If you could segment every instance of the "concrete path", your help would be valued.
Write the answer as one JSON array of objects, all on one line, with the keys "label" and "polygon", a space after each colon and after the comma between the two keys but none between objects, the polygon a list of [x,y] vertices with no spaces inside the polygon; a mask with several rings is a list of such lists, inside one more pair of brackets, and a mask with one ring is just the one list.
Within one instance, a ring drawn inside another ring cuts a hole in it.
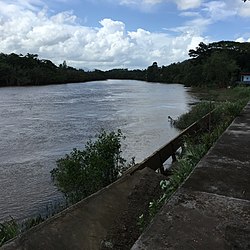
[{"label": "concrete path", "polygon": [[165,249],[184,250],[195,249],[204,250],[209,249],[213,250],[228,249],[250,249],[250,102],[241,113],[229,127],[220,138],[216,144],[200,162],[186,181],[165,205],[146,230],[137,241],[132,248],[132,250],[161,250]]}]

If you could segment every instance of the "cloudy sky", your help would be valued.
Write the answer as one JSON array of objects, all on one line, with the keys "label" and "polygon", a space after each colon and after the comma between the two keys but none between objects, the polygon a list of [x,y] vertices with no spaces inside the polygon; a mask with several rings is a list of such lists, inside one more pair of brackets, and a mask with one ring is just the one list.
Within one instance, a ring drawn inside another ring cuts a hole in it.
[{"label": "cloudy sky", "polygon": [[125,68],[146,68],[155,61],[161,66],[180,61],[188,58],[188,50],[195,47],[202,41],[206,43],[221,40],[250,41],[250,2],[244,3],[240,0],[217,0],[213,1],[201,0],[0,0],[0,52],[7,53],[15,53],[19,54],[34,53],[38,54],[40,58],[52,60],[56,65],[66,60],[68,65],[80,68],[98,69]]}]

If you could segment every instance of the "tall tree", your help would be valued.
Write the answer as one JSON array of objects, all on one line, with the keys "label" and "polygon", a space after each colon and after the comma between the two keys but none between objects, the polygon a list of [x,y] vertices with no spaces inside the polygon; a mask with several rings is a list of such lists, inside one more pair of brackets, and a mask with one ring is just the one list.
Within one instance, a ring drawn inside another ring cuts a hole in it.
[{"label": "tall tree", "polygon": [[203,72],[204,80],[205,80],[207,84],[215,85],[219,87],[225,87],[231,84],[233,80],[237,80],[234,78],[237,73],[239,69],[239,68],[234,60],[227,55],[228,54],[218,52],[214,52],[204,65]]},{"label": "tall tree", "polygon": [[157,63],[158,62],[153,62],[153,64],[147,68],[147,81],[151,82],[155,82],[159,80],[159,69]]}]

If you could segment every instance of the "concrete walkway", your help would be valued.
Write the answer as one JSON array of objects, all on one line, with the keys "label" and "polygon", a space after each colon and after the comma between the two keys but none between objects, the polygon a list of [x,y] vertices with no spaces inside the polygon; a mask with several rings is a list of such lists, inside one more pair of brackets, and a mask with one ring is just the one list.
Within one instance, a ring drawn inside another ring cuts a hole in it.
[{"label": "concrete walkway", "polygon": [[250,249],[250,102],[220,138],[216,144],[200,162],[186,181],[165,205],[146,230],[137,241],[131,249],[136,250],[141,249],[146,250],[177,249],[187,250],[196,249],[203,250],[209,249],[213,250],[222,249]]}]

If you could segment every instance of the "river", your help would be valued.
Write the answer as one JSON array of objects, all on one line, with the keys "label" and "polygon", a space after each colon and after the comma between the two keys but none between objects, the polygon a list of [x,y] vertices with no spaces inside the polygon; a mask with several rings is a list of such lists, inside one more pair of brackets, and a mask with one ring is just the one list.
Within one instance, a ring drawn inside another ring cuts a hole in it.
[{"label": "river", "polygon": [[121,129],[126,138],[122,147],[124,157],[129,160],[134,156],[138,163],[179,133],[167,120],[168,115],[175,118],[187,111],[190,103],[194,102],[195,98],[187,90],[183,85],[152,83],[130,80],[109,80],[105,81],[33,87],[8,87],[0,89],[0,191],[0,222],[12,216],[18,219],[23,219],[36,214],[54,201],[60,199],[61,195],[53,185],[50,176],[50,172],[56,165],[56,161],[74,148],[83,148],[87,140],[94,137],[102,128],[109,131]]}]

